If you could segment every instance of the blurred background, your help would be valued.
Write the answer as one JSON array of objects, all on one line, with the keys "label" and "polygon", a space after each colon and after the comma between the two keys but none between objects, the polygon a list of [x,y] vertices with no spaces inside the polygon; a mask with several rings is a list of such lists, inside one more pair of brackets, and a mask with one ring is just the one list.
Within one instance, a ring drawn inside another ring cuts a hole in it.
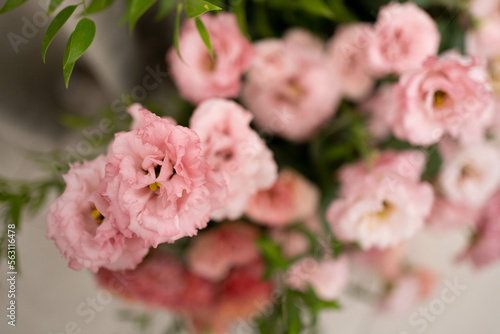
[{"label": "blurred background", "polygon": [[[171,44],[173,16],[159,22],[154,21],[155,10],[148,12],[139,22],[133,35],[129,35],[128,26],[117,24],[124,12],[124,3],[116,2],[111,9],[93,17],[98,28],[94,43],[75,67],[68,89],[65,88],[61,65],[65,44],[76,22],[68,22],[49,47],[46,64],[43,64],[40,51],[43,37],[50,21],[42,22],[40,13],[45,13],[48,4],[44,1],[30,1],[18,9],[0,17],[0,175],[8,178],[31,179],[41,175],[40,167],[31,157],[32,151],[47,152],[58,149],[67,154],[80,149],[82,130],[69,130],[66,125],[75,123],[82,116],[102,115],[132,99],[175,116],[179,103],[176,93],[166,74],[165,54]],[[319,333],[358,334],[411,334],[415,333],[444,334],[497,333],[500,326],[500,264],[478,272],[466,265],[453,263],[453,256],[464,246],[465,238],[461,234],[429,232],[419,237],[412,245],[416,263],[425,263],[441,275],[435,294],[412,311],[398,316],[381,315],[362,297],[347,293],[341,299],[344,310],[323,314]],[[45,334],[76,333],[94,333],[119,334],[140,333],[141,307],[126,304],[116,298],[108,299],[97,288],[92,276],[86,271],[76,272],[67,268],[67,263],[52,242],[45,239],[45,209],[40,215],[23,217],[23,225],[17,239],[18,255],[23,272],[18,277],[18,315],[16,327],[7,326],[5,318],[0,323],[0,333],[41,333]],[[465,287],[453,302],[445,304],[445,309],[436,308],[447,285],[457,281]],[[152,310],[152,325],[146,333],[164,333],[170,318],[163,310]],[[140,94],[143,80],[151,71],[162,74],[157,86],[147,91],[147,95]],[[4,278],[0,282],[0,305],[7,306],[7,282]],[[133,321],[120,320],[122,310],[130,310],[139,316]],[[23,37],[22,42],[14,46],[9,38],[13,33]],[[410,320],[427,319],[425,327]],[[0,268],[2,273],[8,272],[4,261]],[[427,309],[432,311],[428,318],[421,314]]]}]

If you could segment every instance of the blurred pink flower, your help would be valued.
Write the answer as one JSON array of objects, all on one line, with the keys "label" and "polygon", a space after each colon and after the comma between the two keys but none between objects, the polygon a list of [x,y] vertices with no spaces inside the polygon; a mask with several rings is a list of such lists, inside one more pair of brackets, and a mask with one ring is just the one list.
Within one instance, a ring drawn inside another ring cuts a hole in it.
[{"label": "blurred pink flower", "polygon": [[200,138],[204,157],[213,167],[215,171],[224,177],[228,185],[228,197],[223,207],[211,213],[214,220],[221,220],[225,218],[234,219],[241,217],[251,196],[260,190],[267,189],[272,186],[277,177],[277,167],[272,154],[258,134],[250,126],[253,115],[232,101],[220,99],[210,99],[199,105],[190,120],[190,128],[196,132]]},{"label": "blurred pink flower", "polygon": [[485,64],[478,58],[466,58],[452,52],[438,58],[432,57],[428,59],[420,69],[404,73],[395,88],[398,107],[392,125],[393,133],[400,139],[407,140],[414,145],[430,145],[437,142],[446,134],[465,142],[479,141],[483,138],[486,128],[491,120],[493,103],[491,91],[486,72]]},{"label": "blurred pink flower", "polygon": [[280,172],[277,180],[273,186],[268,190],[264,190],[257,193],[250,199],[246,212],[247,216],[256,223],[272,226],[283,226],[294,223],[303,221],[311,217],[318,211],[320,196],[319,190],[314,184],[298,173],[290,169],[285,169]]},{"label": "blurred pink flower", "polygon": [[448,143],[440,147],[443,153],[444,161],[440,172],[439,179],[440,189],[446,198],[455,203],[459,203],[466,206],[476,207],[480,207],[485,204],[489,197],[497,190],[500,185],[500,149],[488,142],[484,142],[472,145],[462,146],[457,145],[453,148],[452,143]]},{"label": "blurred pink flower", "polygon": [[197,274],[213,281],[218,281],[226,277],[229,272],[232,268],[247,264],[259,258],[260,254],[255,242],[260,234],[256,227],[239,222],[228,222],[219,227],[201,233],[197,237],[193,239],[187,253],[187,262],[190,269]]},{"label": "blurred pink flower", "polygon": [[479,212],[479,210],[463,203],[456,203],[442,197],[436,197],[434,203],[431,213],[426,221],[428,225],[434,228],[441,229],[445,229],[463,227],[471,227],[477,219]]},{"label": "blurred pink flower", "polygon": [[368,58],[371,69],[374,73],[382,76],[392,73],[400,74],[406,71],[420,68],[424,60],[429,56],[436,55],[438,51],[440,40],[440,35],[435,22],[428,14],[413,3],[410,2],[402,4],[394,2],[381,8],[374,26],[374,36],[369,44],[368,53]]},{"label": "blurred pink flower", "polygon": [[481,18],[493,16],[500,15],[500,0],[470,0],[468,4],[469,5],[469,9],[472,15],[478,18]]},{"label": "blurred pink flower", "polygon": [[[293,229],[285,229],[278,227],[271,230],[270,235],[274,242],[275,242],[281,246],[283,255],[287,258],[291,258],[303,254],[310,249],[310,241],[304,232]],[[320,218],[318,215],[314,215],[300,223],[300,227],[314,236],[319,240],[323,238],[322,229]]]},{"label": "blurred pink flower", "polygon": [[222,177],[212,171],[209,165],[203,158],[199,138],[193,130],[174,125],[171,120],[163,119],[151,113],[145,109],[141,109],[142,128],[116,134],[114,142],[110,145],[108,156],[109,162],[106,167],[105,182],[98,191],[109,203],[109,213],[115,217],[115,222],[120,231],[127,236],[135,233],[146,241],[146,244],[155,247],[162,242],[172,242],[182,237],[195,235],[197,230],[205,227],[213,210],[220,207],[225,199],[227,189]]},{"label": "blurred pink flower", "polygon": [[418,268],[412,272],[404,275],[394,281],[388,293],[381,302],[380,307],[381,311],[394,314],[403,314],[410,311],[414,307],[421,301],[425,300],[432,293],[436,286],[437,277],[436,277],[435,273],[425,268]]},{"label": "blurred pink flower", "polygon": [[466,250],[460,257],[461,260],[467,259],[471,260],[474,265],[478,268],[482,268],[487,266],[500,259],[500,191],[497,191],[495,195],[491,197],[483,211],[477,223],[476,229],[469,246]]},{"label": "blurred pink flower", "polygon": [[341,169],[339,178],[341,182],[341,197],[333,201],[327,211],[327,219],[337,237],[346,242],[357,242],[365,250],[373,247],[386,248],[394,246],[415,236],[421,229],[432,207],[434,195],[431,185],[419,180],[425,161],[421,153],[413,151],[398,153],[391,151],[386,151],[373,161],[369,168],[364,162],[346,166]]},{"label": "blurred pink flower", "polygon": [[95,192],[103,180],[106,161],[106,157],[101,155],[92,161],[86,161],[82,164],[77,163],[70,166],[69,172],[63,176],[66,186],[64,193],[50,206],[47,216],[47,238],[52,239],[65,258],[69,260],[69,265],[72,269],[79,270],[84,266],[94,272],[102,267],[114,270],[133,269],[147,253],[149,248],[138,238],[134,234],[127,238],[113,226],[113,217],[109,215],[107,203],[100,198]]},{"label": "blurred pink flower", "polygon": [[258,42],[255,46],[257,54],[247,75],[247,79],[242,90],[242,99],[244,103],[255,115],[255,124],[265,132],[279,135],[289,140],[297,142],[305,141],[312,137],[326,121],[334,115],[340,99],[340,83],[321,43],[314,38],[310,33],[294,29],[281,40],[275,39],[269,39]]},{"label": "blurred pink flower", "polygon": [[209,52],[196,28],[194,20],[186,20],[182,27],[179,39],[179,47],[182,58],[181,60],[173,47],[167,54],[167,61],[174,80],[182,96],[191,102],[197,104],[210,97],[237,97],[240,91],[242,74],[248,69],[254,54],[252,46],[241,33],[234,14],[228,13],[222,13],[217,15],[205,14],[200,17],[208,32],[214,54],[214,60],[211,59]]},{"label": "blurred pink flower", "polygon": [[392,120],[396,112],[397,105],[394,93],[394,84],[384,83],[378,88],[372,96],[358,106],[363,110],[369,113],[370,117],[368,125],[368,129],[374,139],[377,141],[386,139],[390,134]]},{"label": "blurred pink flower", "polygon": [[404,268],[403,257],[404,244],[399,244],[393,247],[384,249],[372,248],[367,251],[358,251],[354,252],[350,255],[350,259],[353,264],[358,265],[364,269],[368,268],[376,272],[385,280],[393,280],[401,276]]},{"label": "blurred pink flower", "polygon": [[338,80],[342,82],[341,89],[344,95],[349,98],[355,100],[359,100],[366,96],[372,89],[375,83],[368,66],[367,49],[372,37],[373,33],[369,24],[361,23],[340,26],[337,30],[329,43],[328,50],[329,55],[338,76]]},{"label": "blurred pink flower", "polygon": [[311,257],[307,257],[300,260],[291,266],[287,274],[286,282],[291,288],[300,291],[305,291],[310,284],[318,297],[323,300],[332,300],[338,297],[347,284],[349,276],[348,262],[346,257],[341,257],[337,259],[326,259],[319,261]]}]

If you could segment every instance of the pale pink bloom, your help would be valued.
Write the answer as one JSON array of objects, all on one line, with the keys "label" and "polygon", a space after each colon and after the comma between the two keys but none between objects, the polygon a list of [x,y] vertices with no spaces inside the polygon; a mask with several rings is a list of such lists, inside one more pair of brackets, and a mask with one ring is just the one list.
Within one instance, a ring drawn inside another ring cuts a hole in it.
[{"label": "pale pink bloom", "polygon": [[469,0],[469,9],[472,15],[476,17],[481,18],[488,17],[500,14],[500,0]]},{"label": "pale pink bloom", "polygon": [[495,262],[500,259],[500,191],[497,191],[495,195],[491,197],[483,211],[477,225],[469,246],[466,250],[460,257],[462,259],[469,259],[478,268],[482,268]]},{"label": "pale pink bloom", "polygon": [[242,90],[242,99],[244,103],[255,115],[255,123],[264,132],[279,135],[289,140],[297,142],[305,141],[312,137],[326,121],[334,115],[340,99],[340,83],[331,64],[323,48],[318,46],[317,39],[307,32],[294,30],[291,34],[285,36],[282,40],[274,39],[269,39],[258,42],[255,46],[257,54],[247,75],[247,79]]},{"label": "pale pink bloom", "polygon": [[432,227],[439,229],[445,229],[461,227],[467,227],[472,226],[477,219],[479,213],[478,209],[462,203],[456,203],[442,197],[436,197],[434,203],[431,213],[427,220],[427,224]]},{"label": "pale pink bloom", "polygon": [[392,286],[388,293],[381,302],[380,307],[381,311],[394,314],[403,314],[410,311],[414,307],[421,301],[425,300],[432,293],[436,286],[437,276],[431,271],[424,268],[420,268],[413,272],[405,275],[392,282]]},{"label": "pale pink bloom", "polygon": [[319,298],[325,300],[333,300],[339,296],[347,284],[349,276],[348,262],[346,257],[341,257],[337,259],[326,259],[319,261],[311,257],[307,257],[295,262],[289,269],[286,280],[287,284],[294,290],[305,291],[309,285],[311,286]]},{"label": "pale pink bloom", "polygon": [[86,267],[95,273],[101,267],[114,270],[133,269],[147,253],[149,248],[144,245],[143,241],[133,235],[127,238],[114,227],[114,218],[109,213],[107,203],[100,198],[95,192],[103,180],[106,161],[106,157],[102,155],[92,161],[87,161],[82,164],[77,163],[70,166],[69,172],[63,176],[66,186],[64,193],[50,206],[47,216],[47,238],[52,239],[65,258],[69,260],[69,267],[76,270]]},{"label": "pale pink bloom", "polygon": [[404,244],[400,244],[393,247],[384,249],[373,248],[367,251],[357,251],[350,255],[351,262],[365,268],[369,268],[375,271],[385,280],[393,280],[402,275],[404,269],[403,256]]},{"label": "pale pink bloom", "polygon": [[[280,228],[271,229],[270,235],[273,240],[274,241],[281,246],[283,256],[290,258],[303,254],[309,250],[311,245],[310,241],[304,232],[295,230],[288,230]],[[313,215],[300,225],[303,228],[319,239],[322,237],[322,229],[320,219],[317,215]]]},{"label": "pale pink bloom", "polygon": [[455,53],[449,53],[439,58],[430,57],[420,69],[403,74],[395,88],[395,92],[398,105],[397,112],[392,122],[392,128],[395,135],[400,139],[407,140],[414,145],[430,145],[437,142],[446,134],[465,142],[479,141],[483,138],[486,128],[491,120],[493,103],[491,89],[487,76],[484,62],[475,57],[470,58],[462,57]]},{"label": "pale pink bloom", "polygon": [[214,281],[218,281],[226,277],[230,270],[234,267],[241,266],[251,262],[259,258],[259,251],[256,245],[256,241],[259,235],[258,229],[253,226],[238,222],[228,222],[221,226],[202,233],[193,239],[187,252],[187,262],[190,269],[194,272],[203,277]]},{"label": "pale pink bloom", "polygon": [[439,182],[442,192],[446,198],[455,203],[459,203],[463,205],[475,207],[481,207],[496,190],[500,185],[500,149],[488,142],[483,142],[478,144],[463,146],[457,146],[453,152],[449,152],[452,148],[448,147],[445,149],[441,148],[441,151],[449,151],[444,153],[444,162],[439,177]]},{"label": "pale pink bloom", "polygon": [[250,126],[253,115],[232,101],[220,99],[210,99],[199,105],[190,120],[190,128],[196,132],[200,138],[204,157],[213,167],[215,171],[224,177],[228,185],[228,197],[223,207],[212,213],[212,219],[218,220],[239,218],[243,213],[251,196],[261,190],[271,188],[277,177],[277,167],[272,154],[258,134]]},{"label": "pale pink bloom", "polygon": [[335,34],[329,42],[328,51],[339,80],[342,84],[341,89],[344,95],[349,98],[355,100],[359,100],[366,96],[372,89],[374,85],[374,79],[369,71],[367,53],[367,49],[372,37],[372,32],[370,24],[360,23],[340,26]]},{"label": "pale pink bloom", "polygon": [[480,55],[484,56],[488,58],[500,56],[500,13],[498,16],[484,19],[479,22],[478,26],[467,32],[466,39],[466,49],[469,54]]},{"label": "pale pink bloom", "polygon": [[341,190],[341,197],[333,201],[327,211],[327,219],[337,237],[346,242],[357,242],[365,250],[373,247],[384,248],[392,247],[415,236],[421,229],[432,207],[434,193],[430,184],[418,181],[425,162],[420,153],[412,151],[398,153],[391,151],[386,151],[373,161],[370,170],[364,162],[344,167],[340,172]]},{"label": "pale pink bloom", "polygon": [[429,56],[436,55],[438,51],[440,40],[440,35],[435,22],[428,14],[413,3],[409,2],[402,4],[393,2],[381,8],[376,22],[374,26],[374,36],[369,44],[368,53],[368,58],[370,66],[373,72],[381,76],[391,73],[400,74],[408,70],[418,69],[424,60]]},{"label": "pale pink bloom", "polygon": [[162,242],[172,242],[182,237],[195,235],[197,230],[205,227],[213,210],[219,208],[225,199],[227,189],[223,179],[218,174],[214,173],[208,163],[203,159],[199,138],[194,131],[184,127],[174,125],[171,120],[163,119],[151,113],[145,109],[141,109],[142,117],[142,127],[131,131],[116,134],[114,142],[110,146],[108,156],[109,162],[106,167],[105,182],[98,192],[109,202],[109,211],[115,218],[115,223],[121,232],[126,235],[136,234],[145,240],[147,244],[155,247]]},{"label": "pale pink bloom", "polygon": [[304,221],[312,216],[318,211],[320,196],[319,190],[314,184],[298,173],[290,169],[285,169],[280,172],[277,180],[269,190],[264,190],[257,193],[250,199],[246,212],[247,216],[256,223],[272,226],[283,226],[294,223]]},{"label": "pale pink bloom", "polygon": [[241,85],[241,76],[248,68],[254,54],[252,46],[241,33],[234,14],[230,13],[222,13],[217,15],[205,14],[200,17],[207,29],[214,54],[213,61],[196,27],[194,20],[186,20],[181,29],[179,40],[179,47],[182,58],[181,60],[173,47],[167,55],[167,61],[174,80],[182,96],[191,102],[197,104],[208,98],[215,97],[238,97]]},{"label": "pale pink bloom", "polygon": [[374,139],[377,141],[383,140],[390,136],[392,120],[397,110],[397,105],[393,89],[394,84],[385,83],[380,86],[370,98],[363,102],[360,106],[361,109],[368,112],[370,116],[370,119],[368,125],[368,129]]}]

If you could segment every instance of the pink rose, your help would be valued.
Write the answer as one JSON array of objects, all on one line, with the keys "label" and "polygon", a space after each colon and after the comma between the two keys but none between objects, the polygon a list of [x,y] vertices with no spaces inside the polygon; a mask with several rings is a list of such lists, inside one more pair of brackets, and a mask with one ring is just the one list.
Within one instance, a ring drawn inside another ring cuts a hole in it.
[{"label": "pink rose", "polygon": [[463,227],[471,227],[477,219],[479,211],[478,209],[462,203],[456,203],[442,197],[436,197],[434,203],[431,213],[427,220],[427,224],[432,227],[439,229],[445,229]]},{"label": "pink rose", "polygon": [[481,141],[492,116],[492,96],[484,65],[478,58],[466,58],[454,53],[450,53],[439,58],[432,57],[428,59],[420,69],[403,74],[395,88],[397,101],[399,108],[392,121],[392,128],[395,136],[416,145],[430,145],[437,142],[446,134],[466,142]]},{"label": "pink rose", "polygon": [[392,282],[392,287],[381,302],[380,309],[385,312],[395,314],[402,314],[411,311],[412,307],[416,306],[418,302],[425,300],[434,290],[436,286],[436,275],[431,271],[425,268],[418,268],[418,269],[399,278],[396,281]]},{"label": "pink rose", "polygon": [[444,162],[439,177],[439,182],[442,192],[446,198],[455,203],[459,203],[466,206],[477,207],[481,207],[496,190],[500,185],[500,149],[487,142],[472,145],[451,147],[453,145],[448,143],[447,147],[441,146],[441,152],[443,152]]},{"label": "pink rose", "polygon": [[440,40],[440,35],[435,22],[427,13],[411,2],[400,4],[394,2],[382,7],[379,13],[374,28],[374,35],[368,49],[368,58],[370,66],[373,72],[381,76],[391,73],[401,74],[406,71],[419,68],[424,60],[429,56],[436,55],[438,51]]},{"label": "pink rose", "polygon": [[310,284],[318,297],[323,300],[332,300],[338,297],[347,284],[349,276],[348,262],[346,257],[341,257],[337,259],[326,259],[318,261],[311,257],[307,257],[300,260],[292,265],[288,271],[286,281],[290,288],[300,291],[305,291]]},{"label": "pink rose", "polygon": [[383,140],[390,136],[391,122],[397,110],[397,105],[394,92],[394,85],[392,84],[385,83],[380,86],[370,98],[363,102],[360,106],[361,109],[369,113],[370,119],[368,125],[368,129],[374,139],[377,141]]},{"label": "pink rose", "polygon": [[254,54],[252,46],[241,33],[234,14],[222,13],[217,15],[205,14],[200,17],[208,32],[214,54],[214,61],[210,56],[209,52],[202,40],[193,20],[187,20],[182,27],[179,39],[179,45],[182,61],[178,56],[176,51],[173,47],[167,55],[167,61],[174,80],[182,96],[191,102],[197,104],[210,97],[238,97],[240,89],[242,75],[248,68]]},{"label": "pink rose", "polygon": [[127,236],[135,233],[145,240],[147,244],[156,247],[159,243],[172,242],[182,237],[195,235],[197,230],[205,227],[213,210],[221,207],[226,195],[226,187],[221,177],[212,171],[209,165],[203,158],[199,138],[194,131],[173,124],[172,120],[163,119],[151,113],[145,109],[141,109],[142,127],[128,132],[117,133],[109,149],[109,162],[106,167],[105,182],[99,192],[109,203],[109,212],[116,218],[115,222],[120,231]]},{"label": "pink rose", "polygon": [[64,192],[50,207],[47,216],[47,238],[52,239],[65,258],[69,260],[69,267],[76,270],[86,267],[95,273],[101,267],[114,270],[133,269],[147,253],[149,248],[144,245],[143,241],[131,234],[128,239],[114,227],[114,219],[109,213],[107,203],[100,198],[95,192],[103,180],[106,161],[106,157],[102,155],[92,161],[87,161],[82,164],[77,163],[70,166],[69,172],[63,176],[67,187]]},{"label": "pink rose", "polygon": [[220,99],[210,99],[199,105],[190,120],[190,128],[196,132],[200,138],[204,157],[213,166],[215,171],[224,177],[228,185],[228,197],[223,207],[211,213],[214,220],[221,220],[225,218],[234,219],[240,218],[246,207],[250,197],[258,191],[271,187],[277,177],[277,167],[272,154],[258,134],[249,126],[253,117],[251,113],[245,110],[237,104],[231,101]]},{"label": "pink rose", "polygon": [[99,286],[119,295],[126,300],[139,301],[148,307],[163,307],[187,315],[203,314],[216,305],[217,287],[209,281],[187,270],[180,261],[171,255],[158,252],[154,252],[152,256],[146,258],[135,270],[121,271],[112,271],[101,269],[96,276]]},{"label": "pink rose", "polygon": [[467,259],[471,260],[474,265],[478,268],[482,268],[495,262],[500,259],[500,219],[500,191],[497,191],[495,195],[490,198],[479,219],[473,236],[470,245],[460,257],[462,260]]},{"label": "pink rose", "polygon": [[234,267],[245,265],[259,258],[260,254],[256,245],[256,241],[259,235],[258,229],[253,226],[238,222],[225,223],[221,226],[202,233],[192,240],[191,244],[187,252],[187,257],[188,265],[192,271],[205,278],[215,281],[219,281],[227,276],[230,270]]},{"label": "pink rose", "polygon": [[271,39],[258,42],[255,46],[257,53],[242,91],[242,99],[244,103],[255,115],[255,121],[257,126],[266,132],[279,135],[291,141],[300,142],[311,138],[325,122],[335,114],[337,106],[340,100],[340,83],[322,45],[310,33],[295,30],[281,40]]},{"label": "pink rose", "polygon": [[385,248],[394,246],[415,236],[421,229],[432,207],[433,199],[433,190],[429,183],[419,181],[425,160],[421,153],[410,151],[399,153],[388,151],[381,154],[373,163],[370,170],[364,162],[344,167],[340,172],[341,190],[341,197],[333,201],[327,211],[327,219],[335,234],[342,240],[348,242],[357,242],[365,250],[372,247]]},{"label": "pink rose", "polygon": [[298,173],[289,169],[285,169],[279,173],[278,179],[272,187],[268,190],[261,191],[254,195],[250,200],[245,214],[252,220],[263,225],[276,226],[282,226],[306,220],[308,218],[313,216],[318,210],[320,197],[319,191],[315,185]]},{"label": "pink rose", "polygon": [[372,36],[371,26],[368,24],[358,23],[342,26],[340,26],[331,40],[328,47],[328,53],[338,76],[338,80],[342,82],[341,89],[344,95],[349,98],[355,100],[363,99],[372,89],[374,85],[374,80],[369,71],[367,53],[367,49]]}]

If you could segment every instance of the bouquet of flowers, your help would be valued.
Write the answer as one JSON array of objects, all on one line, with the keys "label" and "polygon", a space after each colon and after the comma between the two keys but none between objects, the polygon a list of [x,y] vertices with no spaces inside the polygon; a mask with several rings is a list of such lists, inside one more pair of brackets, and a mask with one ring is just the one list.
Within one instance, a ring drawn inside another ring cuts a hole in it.
[{"label": "bouquet of flowers", "polygon": [[[470,262],[480,269],[500,259],[500,75],[500,4],[499,0],[388,2],[354,1],[348,4],[338,0],[226,2],[189,0],[185,2],[163,1],[165,13],[177,4],[177,26],[173,46],[165,53],[168,69],[182,99],[189,102],[182,117],[157,114],[137,102],[127,106],[132,125],[115,134],[101,155],[70,163],[63,176],[65,189],[47,213],[47,237],[53,240],[72,270],[89,269],[99,285],[127,301],[168,310],[177,316],[189,333],[228,333],[235,328],[246,333],[300,333],[314,328],[320,310],[341,308],[338,298],[342,293],[355,291],[370,295],[374,306],[385,312],[403,311],[432,293],[438,273],[408,260],[408,245],[423,229],[461,230],[469,235],[469,244],[454,260]],[[134,13],[135,1],[128,1],[131,27],[152,4]],[[69,58],[64,74],[68,81],[73,65],[86,48],[75,54],[68,50]],[[360,272],[377,279],[377,285],[368,287],[353,279]],[[69,49],[78,48],[77,35],[87,30],[80,28],[70,37]],[[41,199],[31,194],[23,203]],[[189,18],[181,20],[184,4]]]}]

